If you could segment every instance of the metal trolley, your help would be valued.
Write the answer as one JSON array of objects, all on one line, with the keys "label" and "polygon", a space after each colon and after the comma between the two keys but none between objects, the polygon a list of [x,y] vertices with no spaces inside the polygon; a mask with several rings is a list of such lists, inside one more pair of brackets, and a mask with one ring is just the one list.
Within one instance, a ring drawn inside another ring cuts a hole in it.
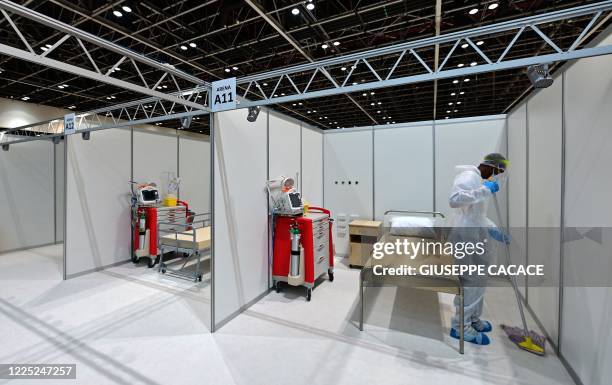
[{"label": "metal trolley", "polygon": [[[165,222],[158,222],[158,246],[160,253],[159,272],[166,273],[182,278],[193,280],[195,282],[202,281],[201,263],[204,252],[210,250],[211,239],[210,234],[211,214],[209,212],[201,214],[191,214],[187,215],[184,222],[173,221]],[[170,251],[174,251],[175,255],[181,255],[186,258],[179,269],[171,269],[164,260],[165,254]],[[188,263],[195,259],[195,270],[191,271],[187,269]],[[204,259],[210,258],[210,254],[208,251]]]}]

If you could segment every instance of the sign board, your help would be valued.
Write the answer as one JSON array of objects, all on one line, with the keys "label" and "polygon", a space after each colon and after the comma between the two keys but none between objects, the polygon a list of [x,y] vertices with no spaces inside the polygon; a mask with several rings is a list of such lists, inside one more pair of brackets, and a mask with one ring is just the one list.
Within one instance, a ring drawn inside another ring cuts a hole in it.
[{"label": "sign board", "polygon": [[75,123],[75,114],[73,113],[69,113],[71,114],[66,114],[64,117],[64,134],[67,135],[74,134],[76,130]]},{"label": "sign board", "polygon": [[236,108],[236,77],[232,78],[216,81],[212,82],[212,112],[216,112],[234,109]]}]

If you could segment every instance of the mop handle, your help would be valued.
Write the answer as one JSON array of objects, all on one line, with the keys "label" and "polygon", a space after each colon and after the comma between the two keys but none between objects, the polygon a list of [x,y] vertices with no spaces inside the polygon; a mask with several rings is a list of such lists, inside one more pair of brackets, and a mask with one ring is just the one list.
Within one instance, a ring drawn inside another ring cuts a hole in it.
[{"label": "mop handle", "polygon": [[[524,337],[529,337],[529,333],[521,300],[518,289],[516,280],[516,276],[512,275],[511,274],[510,278],[515,294],[523,326],[524,333]],[[493,199],[496,211],[497,216],[499,220],[501,231],[503,232],[504,236],[508,237],[509,235],[506,231],[504,226],[502,217],[497,198],[495,194],[493,194]],[[508,243],[504,242],[507,265],[510,265],[511,261],[509,247]]]}]

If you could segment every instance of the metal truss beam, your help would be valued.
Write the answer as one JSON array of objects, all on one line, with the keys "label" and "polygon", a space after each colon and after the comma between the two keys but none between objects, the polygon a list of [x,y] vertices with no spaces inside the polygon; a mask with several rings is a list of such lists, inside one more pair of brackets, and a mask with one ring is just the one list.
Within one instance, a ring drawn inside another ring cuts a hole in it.
[{"label": "metal truss beam", "polygon": [[[191,84],[185,88],[194,88],[195,92],[210,88],[210,84],[196,77],[179,70],[168,64],[161,63],[157,61],[64,23],[7,0],[0,0],[0,8],[2,15],[9,23],[20,39],[26,49],[21,49],[0,43],[0,53],[39,64],[48,67],[67,72],[129,90],[193,108],[206,109],[203,105],[183,97],[181,93],[177,95],[170,95],[156,90],[157,84],[148,84],[142,75],[141,67],[158,70],[161,76],[160,81],[167,77],[173,80],[179,92],[180,90],[175,79],[180,78]],[[18,15],[46,26],[65,35],[41,53],[37,53],[12,19],[10,14]],[[48,57],[50,53],[70,38],[74,38],[87,57],[95,71],[55,60]],[[121,57],[115,64],[104,72],[92,57],[83,42],[84,41],[103,49],[113,52]],[[125,81],[112,76],[119,65],[125,62],[130,62],[129,68],[135,71],[142,83],[140,84]],[[4,34],[2,38],[6,41],[8,35]]]},{"label": "metal truss beam", "polygon": [[[612,45],[589,48],[577,48],[584,37],[603,13],[612,9],[612,0],[597,3],[509,21],[496,24],[371,50],[299,65],[244,77],[238,79],[237,84],[242,85],[246,90],[239,98],[239,108],[290,102],[301,100],[396,86],[422,82],[517,68],[523,68],[530,65],[578,59],[587,57],[612,54]],[[543,24],[592,15],[592,19],[571,46],[565,50],[556,45],[538,26]],[[526,29],[532,30],[547,44],[554,49],[554,53],[515,59],[507,59],[508,52]],[[516,34],[499,57],[494,58],[484,53],[473,41],[504,32],[516,31]],[[456,48],[463,43],[468,44],[481,59],[481,63],[474,66],[452,69],[444,67],[456,52]],[[439,67],[432,70],[416,51],[445,44],[452,46]],[[308,89],[316,77],[329,76],[331,68],[341,66],[352,68],[343,79],[333,79],[324,86],[315,90]],[[422,66],[422,73],[399,77],[394,77],[404,57],[413,56]],[[375,80],[361,83],[354,82],[351,77],[356,66],[362,64],[374,75]],[[376,70],[372,64],[377,60],[392,57],[397,60],[390,70]],[[285,79],[291,84],[291,91],[285,90],[286,96],[275,96],[276,88]],[[275,90],[268,95],[264,92],[260,84],[265,81],[276,83]],[[304,87],[299,88],[293,80],[298,77],[311,79]]]},{"label": "metal truss beam", "polygon": [[[135,101],[75,114],[75,133],[80,133],[147,124],[208,114],[209,110],[191,108],[154,97]],[[64,135],[63,116],[58,118],[21,126],[0,132],[0,142],[1,146],[36,140],[50,140]],[[184,94],[190,94],[189,98],[209,100],[209,95],[207,89],[200,94],[196,93],[192,94],[188,91]],[[185,110],[180,113],[176,110]]]}]

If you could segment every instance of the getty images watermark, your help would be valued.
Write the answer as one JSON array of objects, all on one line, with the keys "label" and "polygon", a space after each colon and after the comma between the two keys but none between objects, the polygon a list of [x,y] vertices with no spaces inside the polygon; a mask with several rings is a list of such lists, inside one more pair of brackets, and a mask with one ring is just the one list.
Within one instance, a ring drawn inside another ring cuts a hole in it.
[{"label": "getty images watermark", "polygon": [[[373,275],[414,276],[462,276],[466,275],[489,276],[544,276],[544,265],[536,264],[529,265],[513,264],[490,264],[485,260],[489,258],[486,239],[480,242],[448,242],[422,239],[418,241],[405,239],[397,239],[393,242],[378,242],[373,245],[372,257],[376,260],[381,260],[386,257],[395,257],[394,262],[400,262],[407,257],[411,261],[417,260],[424,263],[412,263],[372,264]],[[457,260],[452,263],[444,263],[434,258],[452,257]]]}]

